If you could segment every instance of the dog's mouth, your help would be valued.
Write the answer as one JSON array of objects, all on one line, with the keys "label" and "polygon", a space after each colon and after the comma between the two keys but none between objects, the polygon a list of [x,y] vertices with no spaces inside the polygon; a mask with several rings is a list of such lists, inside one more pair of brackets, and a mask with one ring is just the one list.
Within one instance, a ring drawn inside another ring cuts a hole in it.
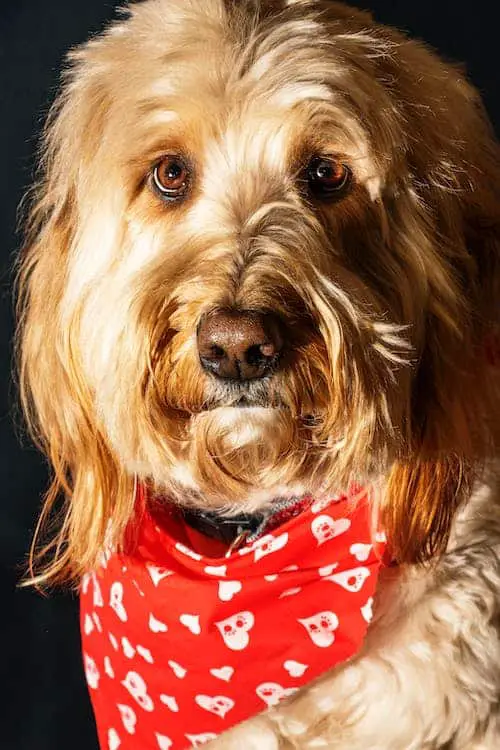
[{"label": "dog's mouth", "polygon": [[202,411],[210,411],[219,408],[233,408],[237,409],[256,408],[281,409],[286,407],[282,399],[274,388],[271,393],[269,378],[257,381],[244,381],[236,383],[218,383],[213,386],[210,394],[203,406]]}]

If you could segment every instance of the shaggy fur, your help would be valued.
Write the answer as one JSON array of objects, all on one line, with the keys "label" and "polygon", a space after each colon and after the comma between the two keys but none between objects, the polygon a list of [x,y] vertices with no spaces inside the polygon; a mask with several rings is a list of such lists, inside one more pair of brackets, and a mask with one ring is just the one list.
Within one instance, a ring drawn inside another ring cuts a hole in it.
[{"label": "shaggy fur", "polygon": [[[341,750],[492,750],[500,745],[499,682],[500,494],[492,468],[500,440],[499,374],[484,354],[500,323],[500,225],[499,152],[477,94],[460,73],[419,44],[374,23],[368,15],[327,0],[147,0],[127,7],[124,19],[73,53],[42,143],[40,184],[36,186],[19,276],[19,355],[22,398],[31,428],[54,468],[54,476],[40,524],[43,529],[61,495],[66,499],[58,534],[40,549],[43,564],[34,581],[74,580],[95,566],[106,539],[119,547],[132,511],[137,478],[180,503],[234,513],[253,510],[307,491],[320,497],[356,481],[372,489],[375,514],[383,521],[397,566],[386,573],[363,654],[263,717],[246,723],[213,744],[221,748],[328,748]],[[273,312],[286,326],[289,344],[279,370],[263,379],[230,386],[201,370],[196,333],[204,314],[227,308]],[[348,165],[352,184],[337,200],[320,200],[309,192],[306,167],[315,156]],[[153,188],[153,170],[165,154],[181,155],[192,167],[188,190],[181,201],[166,203]]]}]

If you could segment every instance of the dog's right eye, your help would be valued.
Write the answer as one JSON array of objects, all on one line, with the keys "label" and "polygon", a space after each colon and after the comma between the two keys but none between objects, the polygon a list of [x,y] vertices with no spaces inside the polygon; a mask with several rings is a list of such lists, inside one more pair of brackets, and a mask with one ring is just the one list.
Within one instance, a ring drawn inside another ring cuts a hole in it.
[{"label": "dog's right eye", "polygon": [[162,199],[169,201],[175,201],[181,199],[188,190],[191,174],[189,167],[186,161],[183,157],[176,155],[166,155],[154,167],[152,173],[152,184],[153,188]]},{"label": "dog's right eye", "polygon": [[322,201],[337,200],[345,196],[351,186],[352,180],[352,173],[349,167],[340,161],[330,157],[325,157],[317,156],[312,158],[307,166],[305,176],[310,194],[315,198]]}]

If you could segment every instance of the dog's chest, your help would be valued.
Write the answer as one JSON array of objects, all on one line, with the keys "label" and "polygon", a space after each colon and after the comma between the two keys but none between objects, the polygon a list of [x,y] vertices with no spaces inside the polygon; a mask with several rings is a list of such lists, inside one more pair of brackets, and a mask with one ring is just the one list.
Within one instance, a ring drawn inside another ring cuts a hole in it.
[{"label": "dog's chest", "polygon": [[143,515],[137,544],[126,554],[107,554],[100,569],[84,578],[81,593],[81,621],[84,667],[97,722],[101,747],[106,750],[176,750],[199,745],[237,723],[276,703],[326,670],[354,654],[360,648],[370,617],[384,542],[372,543],[369,503],[365,498],[354,507],[347,497],[314,504],[276,530],[224,558],[204,557],[179,541],[179,522]]}]

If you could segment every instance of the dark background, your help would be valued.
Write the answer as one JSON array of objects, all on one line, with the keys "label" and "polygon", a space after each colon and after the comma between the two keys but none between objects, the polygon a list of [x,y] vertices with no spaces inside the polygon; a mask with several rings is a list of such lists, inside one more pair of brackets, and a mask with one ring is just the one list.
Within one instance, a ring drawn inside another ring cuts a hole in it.
[{"label": "dark background", "polygon": [[[97,750],[95,732],[80,662],[77,603],[71,595],[60,593],[45,597],[17,586],[47,477],[46,467],[19,428],[15,392],[10,382],[11,337],[13,329],[11,267],[21,240],[16,230],[16,208],[33,175],[37,135],[54,92],[63,55],[68,48],[84,40],[115,15],[114,3],[101,0],[15,0],[9,3],[3,0],[0,11],[0,147],[2,151],[0,174],[0,481],[2,496],[0,507],[0,606],[1,638],[0,676],[3,693],[0,717],[0,747],[4,750]],[[373,11],[378,20],[403,28],[437,48],[445,57],[466,63],[470,79],[480,88],[498,133],[500,122],[500,94],[496,85],[499,68],[498,39],[498,0],[475,0],[471,3],[433,0],[360,0],[357,4]]]}]

